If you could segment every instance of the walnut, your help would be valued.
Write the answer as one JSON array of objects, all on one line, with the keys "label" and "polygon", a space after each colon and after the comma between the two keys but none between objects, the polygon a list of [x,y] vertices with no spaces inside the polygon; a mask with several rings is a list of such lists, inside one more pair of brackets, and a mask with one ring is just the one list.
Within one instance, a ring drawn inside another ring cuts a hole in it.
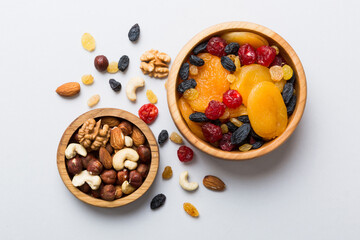
[{"label": "walnut", "polygon": [[140,58],[141,62],[140,67],[144,74],[148,74],[150,77],[161,78],[168,76],[169,72],[169,64],[171,60],[170,56],[168,54],[164,53],[160,53],[158,52],[160,51],[151,49],[151,50],[145,52]]},{"label": "walnut", "polygon": [[101,121],[100,119],[97,123],[94,119],[88,119],[82,126],[78,131],[78,135],[79,143],[87,149],[90,150],[98,150],[101,146],[105,147],[107,142],[108,142],[110,135],[110,130],[108,125],[106,124],[105,123],[101,129]]}]

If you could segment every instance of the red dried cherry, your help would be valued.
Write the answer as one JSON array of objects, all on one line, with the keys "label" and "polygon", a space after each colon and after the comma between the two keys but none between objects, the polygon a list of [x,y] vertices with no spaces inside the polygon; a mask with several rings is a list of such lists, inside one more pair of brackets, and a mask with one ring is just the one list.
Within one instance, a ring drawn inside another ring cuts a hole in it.
[{"label": "red dried cherry", "polygon": [[225,48],[227,44],[225,40],[219,37],[212,37],[208,42],[207,46],[206,48],[209,53],[216,56],[221,57],[226,55],[225,50]]},{"label": "red dried cherry", "polygon": [[256,52],[254,48],[249,44],[243,44],[239,49],[238,53],[240,60],[241,64],[244,65],[249,65],[255,63],[256,59]]},{"label": "red dried cherry", "polygon": [[222,132],[221,127],[211,123],[205,123],[202,127],[202,131],[205,138],[208,142],[213,143],[221,139],[222,137]]},{"label": "red dried cherry", "polygon": [[210,101],[206,109],[205,110],[205,114],[208,119],[212,120],[216,120],[224,114],[226,108],[225,104],[222,103],[215,100],[211,100],[213,101]]},{"label": "red dried cherry", "polygon": [[249,144],[251,144],[251,145],[255,143],[256,141],[251,135],[250,137]]},{"label": "red dried cherry", "polygon": [[154,104],[148,103],[150,104],[146,104],[141,107],[138,112],[139,116],[145,123],[150,124],[157,118],[158,114],[158,109]]},{"label": "red dried cherry", "polygon": [[276,54],[276,50],[273,48],[269,46],[263,45],[265,46],[258,47],[256,51],[257,55],[257,63],[266,67],[270,67],[269,66],[273,61],[275,58]]},{"label": "red dried cherry", "polygon": [[178,149],[177,153],[178,157],[181,162],[188,162],[192,160],[194,154],[192,149],[186,146],[182,146]]},{"label": "red dried cherry", "polygon": [[235,108],[239,107],[242,103],[242,97],[238,91],[234,90],[227,90],[223,95],[223,103],[229,108]]},{"label": "red dried cherry", "polygon": [[230,151],[236,146],[231,143],[231,139],[232,133],[230,132],[228,133],[227,133],[223,135],[221,140],[220,141],[219,145],[222,150],[226,151]]},{"label": "red dried cherry", "polygon": [[281,67],[286,64],[286,62],[282,56],[277,55],[277,57],[276,55],[273,61],[270,65],[270,67],[275,66],[281,66]]}]

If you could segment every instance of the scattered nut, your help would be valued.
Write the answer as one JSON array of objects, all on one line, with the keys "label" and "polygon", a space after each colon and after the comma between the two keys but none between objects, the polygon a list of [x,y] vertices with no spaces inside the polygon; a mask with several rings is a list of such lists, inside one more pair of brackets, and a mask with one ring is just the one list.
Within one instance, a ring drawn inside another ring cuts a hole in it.
[{"label": "scattered nut", "polygon": [[211,190],[218,191],[223,191],[225,189],[225,185],[223,181],[217,177],[216,176],[208,175],[204,177],[203,181],[203,185],[207,188]]},{"label": "scattered nut", "polygon": [[72,143],[68,145],[65,151],[65,157],[68,159],[74,158],[76,155],[77,154],[81,155],[81,156],[85,157],[87,156],[87,152],[85,148],[81,145],[76,143]]},{"label": "scattered nut", "polygon": [[110,170],[105,170],[101,173],[100,177],[105,184],[114,184],[116,182],[117,178],[117,174],[114,169],[113,171],[112,169]]},{"label": "scattered nut", "polygon": [[130,148],[131,147],[133,146],[133,141],[131,137],[127,136],[125,136],[125,146]]},{"label": "scattered nut", "polygon": [[94,175],[98,175],[102,172],[103,168],[103,166],[100,161],[96,160],[91,160],[93,161],[90,161],[87,167],[87,172],[88,170],[89,174]]},{"label": "scattered nut", "polygon": [[128,181],[124,181],[121,187],[121,189],[123,193],[128,195],[129,194],[130,194],[136,190],[136,188],[134,188],[134,187],[130,185]]},{"label": "scattered nut", "polygon": [[70,97],[74,96],[80,92],[80,84],[76,82],[68,82],[70,83],[66,83],[60,86],[56,89],[56,93],[60,95],[61,96],[66,97]]},{"label": "scattered nut", "polygon": [[133,131],[133,126],[127,121],[122,121],[122,122],[118,124],[118,129],[119,127],[125,136],[126,136],[130,135]]},{"label": "scattered nut", "polygon": [[72,184],[76,187],[82,186],[85,182],[91,187],[91,189],[95,190],[99,188],[101,183],[101,178],[98,176],[92,176],[87,170],[83,170],[80,174],[75,175],[72,180]]},{"label": "scattered nut", "polygon": [[129,100],[132,101],[136,101],[136,92],[137,88],[142,87],[145,85],[145,82],[143,78],[139,77],[133,77],[135,78],[131,78],[129,82],[127,83],[126,90],[126,94]]},{"label": "scattered nut", "polygon": [[149,171],[149,166],[145,164],[139,164],[136,170],[140,173],[143,179],[145,179]]},{"label": "scattered nut", "polygon": [[115,170],[121,170],[124,168],[124,164],[125,160],[128,160],[133,162],[137,162],[139,158],[139,157],[138,153],[134,150],[130,148],[124,148],[117,152],[113,157],[113,166]]},{"label": "scattered nut", "polygon": [[124,147],[125,143],[124,135],[121,130],[117,127],[115,127],[111,130],[110,135],[110,143],[113,148],[117,150],[122,149]]},{"label": "scattered nut", "polygon": [[172,132],[170,136],[170,140],[175,143],[180,144],[184,143],[183,142],[183,140],[181,136],[177,133],[176,132]]},{"label": "scattered nut", "polygon": [[88,99],[87,104],[89,107],[93,107],[98,104],[98,103],[100,100],[100,95],[98,94],[96,94],[94,95]]},{"label": "scattered nut", "polygon": [[69,173],[73,175],[79,174],[82,171],[83,167],[81,158],[77,156],[77,157],[74,158],[67,161],[67,168]]},{"label": "scattered nut", "polygon": [[151,50],[145,52],[140,58],[141,62],[140,67],[144,74],[148,74],[150,77],[161,78],[168,76],[169,72],[169,64],[171,60],[170,56],[168,54],[164,53],[159,53],[159,51],[151,49]]},{"label": "scattered nut", "polygon": [[188,179],[188,171],[185,171],[181,173],[179,178],[179,182],[181,186],[184,190],[191,191],[193,191],[197,189],[199,185],[197,184],[199,183],[193,182],[189,182]]},{"label": "scattered nut", "polygon": [[150,149],[146,146],[144,145],[140,145],[137,150],[137,152],[139,156],[140,162],[145,163],[151,162],[150,161],[151,157],[151,153]]},{"label": "scattered nut", "polygon": [[115,194],[116,190],[114,186],[112,185],[106,185],[102,187],[100,191],[100,197],[105,200],[110,201],[114,200],[115,198]]},{"label": "scattered nut", "polygon": [[134,125],[133,129],[133,133],[132,131],[131,137],[133,140],[133,144],[138,147],[139,146],[145,143],[145,137],[141,131],[136,127]]},{"label": "scattered nut", "polygon": [[117,172],[117,179],[116,183],[119,185],[123,185],[121,184],[125,181],[128,181],[129,179],[129,173],[127,169],[124,169],[124,170]]},{"label": "scattered nut", "polygon": [[132,170],[131,172],[130,170],[129,178],[129,182],[133,187],[137,188],[141,186],[143,180],[141,174],[137,171],[136,170]]},{"label": "scattered nut", "polygon": [[97,70],[101,72],[105,71],[105,69],[106,71],[109,64],[108,59],[103,55],[98,55],[100,56],[96,56],[96,58],[94,60],[94,65]]}]

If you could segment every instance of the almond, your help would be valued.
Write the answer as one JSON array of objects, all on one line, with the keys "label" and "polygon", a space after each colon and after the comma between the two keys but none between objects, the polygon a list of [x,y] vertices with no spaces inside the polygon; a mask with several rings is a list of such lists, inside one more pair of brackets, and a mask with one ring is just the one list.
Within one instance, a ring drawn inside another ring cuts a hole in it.
[{"label": "almond", "polygon": [[106,149],[107,148],[101,147],[99,150],[99,160],[103,165],[106,169],[111,169],[112,167],[112,158],[110,154]]},{"label": "almond", "polygon": [[208,175],[204,177],[203,181],[203,185],[207,188],[211,190],[218,191],[223,191],[225,189],[225,185],[223,181],[217,177],[216,176]]},{"label": "almond", "polygon": [[131,135],[131,137],[133,140],[133,144],[138,147],[139,146],[145,143],[145,137],[141,131],[136,127],[133,127],[133,131]]},{"label": "almond", "polygon": [[117,127],[116,127],[112,129],[110,135],[110,143],[113,148],[117,150],[122,149],[124,147],[125,141],[124,136],[121,130]]},{"label": "almond", "polygon": [[79,93],[80,91],[80,84],[76,82],[70,82],[62,85],[57,88],[56,91],[60,96],[66,97],[70,97],[75,95]]},{"label": "almond", "polygon": [[101,117],[102,123],[102,124],[106,124],[110,126],[108,127],[112,127],[111,128],[119,125],[120,124],[120,120],[114,117],[103,117],[102,119]]}]

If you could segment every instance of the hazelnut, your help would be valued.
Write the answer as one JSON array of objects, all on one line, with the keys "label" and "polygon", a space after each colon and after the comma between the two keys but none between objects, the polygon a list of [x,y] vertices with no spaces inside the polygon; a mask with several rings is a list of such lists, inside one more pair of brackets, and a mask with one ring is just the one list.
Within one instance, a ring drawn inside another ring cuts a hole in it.
[{"label": "hazelnut", "polygon": [[75,156],[77,157],[71,159],[67,161],[67,165],[68,171],[70,174],[75,175],[79,173],[83,170],[83,166],[81,158],[79,156]]},{"label": "hazelnut", "polygon": [[131,134],[133,129],[132,125],[127,121],[122,121],[118,126],[118,128],[120,128],[124,135],[125,136],[127,136]]},{"label": "hazelnut", "polygon": [[92,175],[98,175],[102,172],[103,168],[103,166],[100,161],[96,160],[91,160],[88,165],[87,167],[87,171]]},{"label": "hazelnut", "polygon": [[106,147],[106,149],[111,155],[114,151],[114,150],[111,145],[110,143],[107,143],[105,149]]},{"label": "hazelnut", "polygon": [[116,190],[114,186],[115,185],[106,185],[102,187],[100,191],[100,197],[105,200],[110,201],[114,200],[115,198],[115,194]]},{"label": "hazelnut", "polygon": [[94,160],[98,160],[93,153],[88,153],[86,157],[82,157],[82,164],[85,169],[86,169],[90,161]]},{"label": "hazelnut", "polygon": [[145,179],[149,171],[149,166],[145,164],[139,164],[136,170],[140,173],[143,179]]},{"label": "hazelnut", "polygon": [[116,183],[119,185],[123,185],[121,184],[125,181],[128,181],[129,177],[129,173],[127,169],[124,169],[124,170],[117,172],[117,179]]},{"label": "hazelnut", "polygon": [[142,177],[140,173],[136,170],[131,170],[133,171],[130,171],[129,177],[129,181],[130,185],[136,188],[140,187],[142,183]]},{"label": "hazelnut", "polygon": [[85,193],[89,193],[89,192],[91,189],[89,185],[85,182],[82,186],[79,187],[79,190]]},{"label": "hazelnut", "polygon": [[118,199],[122,197],[122,191],[121,186],[117,185],[116,187],[115,185],[115,199]]},{"label": "hazelnut", "polygon": [[151,162],[150,161],[151,156],[151,152],[150,150],[147,146],[143,145],[140,145],[137,150],[137,152],[139,156],[140,162],[145,163]]},{"label": "hazelnut", "polygon": [[116,173],[116,171],[114,170],[104,170],[101,174],[100,176],[102,180],[105,184],[113,184],[115,183],[117,178]]},{"label": "hazelnut", "polygon": [[102,185],[98,188],[100,189],[94,190],[91,189],[90,196],[94,197],[95,198],[100,198],[100,194],[101,192],[100,191],[103,185]]},{"label": "hazelnut", "polygon": [[108,60],[104,55],[100,55],[95,57],[94,64],[96,69],[101,72],[106,71],[109,64]]}]

